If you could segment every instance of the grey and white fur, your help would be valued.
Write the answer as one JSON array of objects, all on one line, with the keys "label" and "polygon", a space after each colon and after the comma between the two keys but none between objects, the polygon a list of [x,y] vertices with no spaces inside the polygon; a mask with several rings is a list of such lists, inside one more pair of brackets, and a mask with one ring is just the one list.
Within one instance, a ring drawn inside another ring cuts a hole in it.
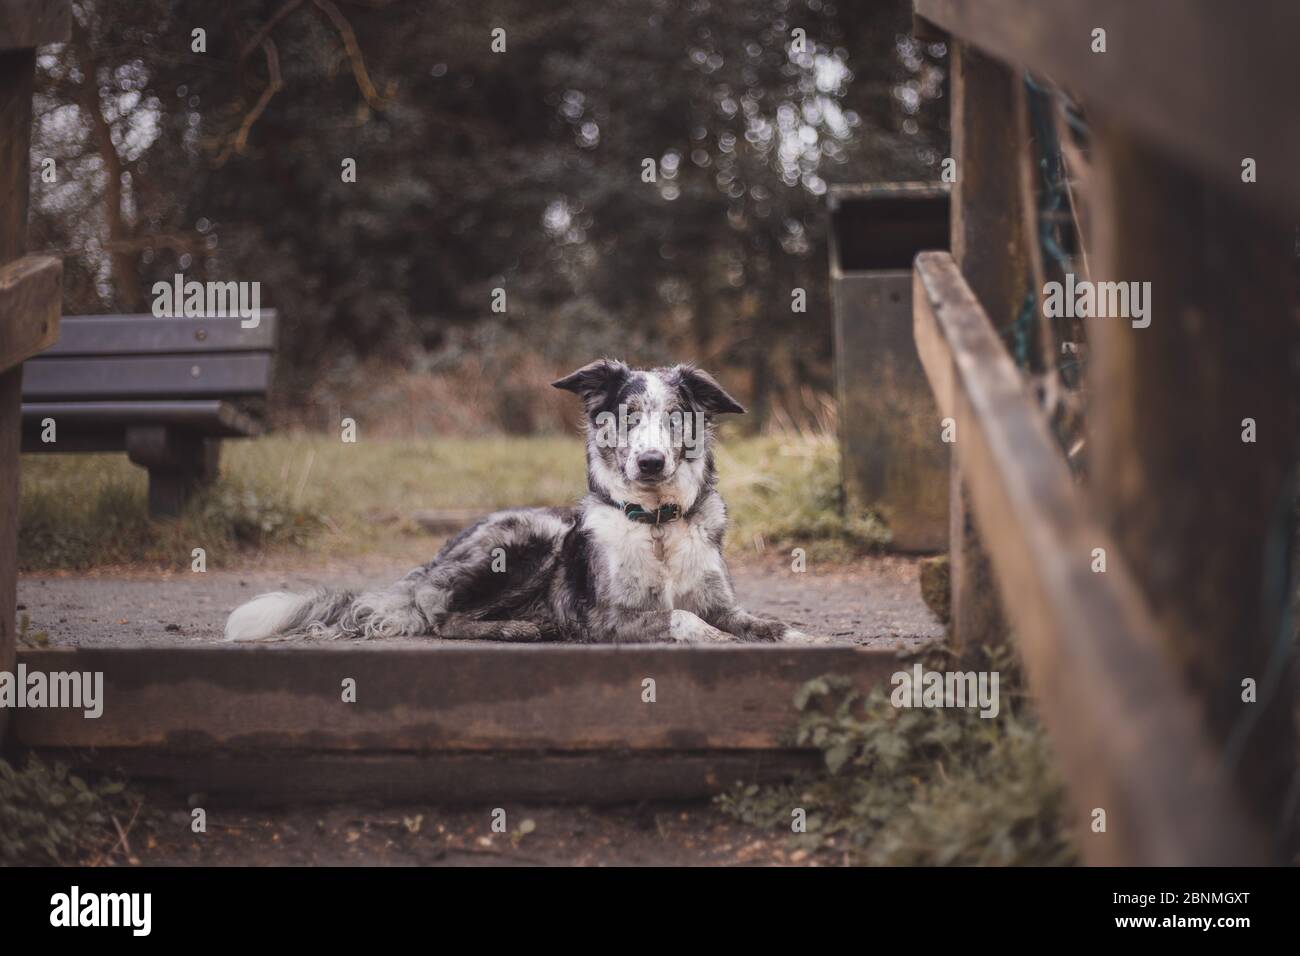
[{"label": "grey and white fur", "polygon": [[[603,358],[553,383],[554,387],[575,393],[584,401],[588,492],[576,507],[515,509],[494,513],[454,536],[433,559],[388,588],[358,593],[325,590],[305,596],[279,592],[262,595],[234,610],[224,633],[228,641],[257,641],[280,635],[367,638],[426,635],[449,639],[618,643],[814,640],[782,623],[748,613],[738,605],[721,548],[728,515],[715,485],[715,416],[745,410],[710,374],[688,365],[642,370]],[[624,508],[638,505],[644,512],[636,522]]]}]

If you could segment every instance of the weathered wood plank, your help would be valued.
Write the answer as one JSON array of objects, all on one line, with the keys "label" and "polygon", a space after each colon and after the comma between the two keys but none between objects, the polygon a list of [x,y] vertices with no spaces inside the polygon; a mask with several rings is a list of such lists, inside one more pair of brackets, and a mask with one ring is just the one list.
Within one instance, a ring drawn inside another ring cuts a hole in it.
[{"label": "weathered wood plank", "polygon": [[230,316],[207,318],[158,318],[151,315],[112,315],[64,316],[59,340],[43,357],[65,357],[171,353],[271,351],[275,348],[278,317],[274,310],[262,309],[257,327],[244,329],[241,318]]},{"label": "weathered wood plank", "polygon": [[[1300,350],[1293,228],[1240,203],[1236,189],[1213,188],[1168,164],[1127,130],[1106,127],[1095,152],[1092,212],[1097,241],[1090,257],[1097,280],[1150,282],[1148,326],[1137,328],[1121,317],[1090,321],[1089,486],[1095,511],[1111,531],[1155,617],[1161,642],[1193,689],[1216,743],[1229,749],[1233,774],[1260,827],[1271,827],[1283,817],[1295,770],[1295,668],[1284,661],[1294,654],[1287,553],[1291,543],[1300,425],[1294,362]],[[1256,700],[1243,701],[1244,680],[1256,681]],[[1291,859],[1284,834],[1277,849],[1278,862]]]},{"label": "weathered wood plank", "polygon": [[169,791],[180,801],[199,793],[205,807],[228,805],[258,807],[361,800],[428,803],[451,806],[486,802],[498,807],[506,801],[569,802],[608,804],[702,799],[739,783],[766,783],[784,780],[822,765],[822,755],[810,750],[635,751],[553,754],[513,751],[486,753],[384,753],[218,752],[191,754],[120,748],[91,750],[40,750],[48,760],[60,760],[77,767],[125,773],[133,782]]},{"label": "weathered wood plank", "polygon": [[[101,648],[22,650],[18,660],[32,670],[103,672],[103,716],[92,720],[73,710],[15,710],[12,731],[15,744],[36,747],[145,747],[181,751],[241,750],[406,751],[762,750],[786,747],[797,719],[792,696],[805,681],[829,673],[846,675],[865,688],[884,682],[900,666],[894,652],[830,647],[543,646],[388,648],[363,643],[309,647]],[[343,702],[343,681],[355,680],[356,703]],[[654,680],[656,703],[642,701],[644,680]]]},{"label": "weathered wood plank", "polygon": [[31,49],[48,44],[66,41],[69,37],[71,22],[71,9],[66,0],[0,0],[0,51],[26,49]]},{"label": "weathered wood plank", "polygon": [[[1082,492],[1075,486],[1059,450],[988,319],[949,254],[926,252],[917,259],[914,300],[918,345],[927,374],[950,392],[963,471],[1004,604],[1011,618],[1040,712],[1049,730],[1084,835],[1081,848],[1090,862],[1101,864],[1221,864],[1267,860],[1263,836],[1246,821],[1238,794],[1221,774],[1198,707],[1157,642],[1155,622],[1110,536],[1088,516]],[[1107,811],[1107,833],[1086,832],[1094,807]],[[1092,552],[1106,547],[1109,561],[1104,575],[1091,571]]]},{"label": "weathered wood plank", "polygon": [[1017,316],[1027,291],[1028,261],[1023,235],[1018,159],[1020,138],[1016,110],[1019,73],[958,42],[952,50],[952,151],[956,164],[956,181],[952,187],[951,252],[962,273],[997,329],[1007,328]]},{"label": "weathered wood plank", "polygon": [[[993,567],[974,513],[966,471],[960,423],[958,424],[957,439],[951,446],[950,456],[951,470],[947,487],[949,498],[949,643],[960,659],[970,665],[985,660],[980,650],[1011,642],[1012,634],[995,581]],[[955,412],[951,418],[960,422]]]},{"label": "weathered wood plank", "polygon": [[29,196],[29,151],[32,117],[31,99],[34,81],[35,57],[31,51],[0,52],[0,264],[19,258],[26,250],[27,215]]},{"label": "weathered wood plank", "polygon": [[[18,258],[25,252],[29,193],[29,147],[32,122],[32,98],[35,60],[31,50],[0,52],[0,265]],[[20,411],[22,387],[22,365],[0,370],[0,671],[12,668],[16,646],[16,588],[19,479]],[[5,740],[8,714],[0,709],[0,746]]]},{"label": "weathered wood plank", "polygon": [[62,296],[62,262],[58,258],[29,255],[0,266],[0,370],[11,368],[52,345],[58,338]]},{"label": "weathered wood plank", "polygon": [[[1026,290],[1027,270],[1016,159],[1019,141],[1015,107],[1019,77],[1005,66],[958,42],[952,46],[951,87],[952,152],[956,167],[951,223],[951,248],[954,259],[999,329],[1008,327],[1018,312]],[[951,644],[962,655],[1006,639],[1007,627],[995,589],[988,586],[993,574],[972,515],[959,461],[961,452],[958,447],[949,454],[952,472],[948,485],[949,541],[951,597]]]},{"label": "weathered wood plank", "polygon": [[[1202,175],[1276,215],[1278,199],[1294,214],[1300,207],[1300,178],[1294,175],[1295,157],[1300,156],[1300,124],[1281,119],[1294,114],[1293,92],[1300,87],[1300,61],[1292,49],[1300,30],[1300,4],[1283,0],[1252,4],[1248,10],[1225,5],[1219,0],[1182,0],[1175,4],[1107,0],[914,0],[915,14],[1005,62],[1040,73],[1069,90],[1090,109],[1127,124],[1162,149],[1169,160],[1194,166]],[[1248,185],[1241,183],[1241,162],[1246,156],[1258,160],[1259,182]],[[1106,30],[1106,52],[1092,52],[1092,30]]]},{"label": "weathered wood plank", "polygon": [[[16,590],[20,444],[19,410],[21,399],[21,366],[0,373],[0,671],[12,670],[17,639],[17,594]],[[8,716],[4,709],[0,709],[0,744],[3,744]]]}]

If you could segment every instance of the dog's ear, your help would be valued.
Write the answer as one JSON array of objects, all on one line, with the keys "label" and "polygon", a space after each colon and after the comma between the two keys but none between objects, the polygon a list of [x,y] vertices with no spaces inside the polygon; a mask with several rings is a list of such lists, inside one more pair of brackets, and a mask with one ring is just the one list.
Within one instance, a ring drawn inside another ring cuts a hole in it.
[{"label": "dog's ear", "polygon": [[582,397],[588,405],[598,405],[602,399],[621,385],[630,372],[630,368],[622,362],[609,359],[599,359],[552,383],[554,388],[570,391]]},{"label": "dog's ear", "polygon": [[681,386],[689,396],[692,404],[709,413],[729,413],[744,414],[745,408],[733,397],[708,373],[692,366],[680,365],[675,370]]}]

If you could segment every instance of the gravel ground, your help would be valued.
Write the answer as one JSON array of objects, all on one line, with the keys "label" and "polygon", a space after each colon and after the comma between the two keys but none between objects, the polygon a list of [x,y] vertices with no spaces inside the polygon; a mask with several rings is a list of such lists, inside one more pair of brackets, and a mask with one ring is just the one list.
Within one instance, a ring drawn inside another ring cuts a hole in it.
[{"label": "gravel ground", "polygon": [[618,807],[535,805],[505,807],[508,833],[492,832],[490,808],[456,809],[434,806],[335,805],[273,811],[212,810],[205,835],[192,833],[190,810],[145,800],[150,810],[129,835],[130,853],[120,849],[95,861],[101,865],[376,866],[835,866],[848,862],[840,841],[833,838],[811,851],[788,833],[755,829],[728,817],[709,804],[643,804]]},{"label": "gravel ground", "polygon": [[[113,570],[82,574],[35,574],[20,576],[18,587],[19,610],[28,613],[31,632],[45,632],[53,645],[152,646],[218,643],[227,614],[238,604],[266,590],[306,590],[321,585],[363,588],[395,581],[417,562],[387,558],[318,565],[296,565],[201,573]],[[909,646],[941,635],[942,629],[921,601],[916,560],[879,556],[848,565],[833,565],[794,574],[786,563],[752,562],[732,567],[740,602],[752,611],[781,619],[803,630],[841,642],[869,646]],[[428,643],[427,638],[386,640],[392,646]]]}]

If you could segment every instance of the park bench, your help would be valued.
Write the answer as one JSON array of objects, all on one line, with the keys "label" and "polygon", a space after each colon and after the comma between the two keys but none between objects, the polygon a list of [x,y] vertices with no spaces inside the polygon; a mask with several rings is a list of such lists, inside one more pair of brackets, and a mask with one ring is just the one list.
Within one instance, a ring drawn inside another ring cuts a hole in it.
[{"label": "park bench", "polygon": [[23,363],[22,448],[23,452],[85,452],[126,451],[131,461],[149,470],[149,514],[160,517],[178,513],[195,488],[217,477],[221,439],[258,435],[261,426],[253,412],[268,391],[277,315],[263,310],[256,327],[244,328],[240,317],[188,318],[157,318],[151,315],[89,316],[63,317],[58,343]]}]

